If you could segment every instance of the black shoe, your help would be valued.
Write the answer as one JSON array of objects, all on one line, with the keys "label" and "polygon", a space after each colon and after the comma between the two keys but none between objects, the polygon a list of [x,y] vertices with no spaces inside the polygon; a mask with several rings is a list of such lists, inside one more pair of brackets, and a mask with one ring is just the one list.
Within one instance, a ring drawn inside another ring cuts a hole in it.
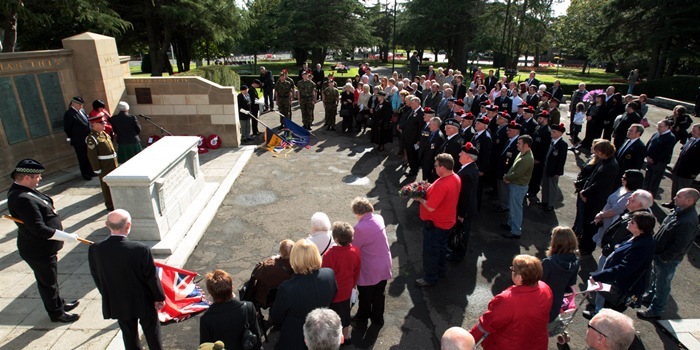
[{"label": "black shoe", "polygon": [[652,320],[656,320],[660,319],[660,315],[656,315],[651,313],[649,309],[645,309],[647,310],[639,310],[636,312],[638,317],[642,319]]},{"label": "black shoe", "polygon": [[674,209],[675,207],[675,206],[673,202],[670,202],[666,203],[662,203],[661,206],[669,209]]},{"label": "black shoe", "polygon": [[356,316],[351,319],[351,325],[355,328],[360,328],[362,329],[367,328],[368,322],[368,320],[362,320]]},{"label": "black shoe", "polygon": [[[64,311],[70,311],[76,308],[80,303],[78,300],[74,300],[74,301],[64,303]],[[115,210],[112,208],[113,209],[108,209],[111,211]]]},{"label": "black shoe", "polygon": [[78,320],[81,317],[77,314],[74,314],[65,312],[59,316],[55,317],[50,317],[51,321],[53,322],[57,322],[70,323]]},{"label": "black shoe", "polygon": [[498,213],[504,213],[509,211],[509,209],[508,208],[504,208],[500,207],[494,210]]},{"label": "black shoe", "polygon": [[511,229],[511,226],[505,223],[503,223],[499,226],[502,228],[508,231],[512,230]]},{"label": "black shoe", "polygon": [[591,320],[595,315],[594,311],[590,311],[586,310],[582,312],[582,316],[588,320]]},{"label": "black shoe", "polygon": [[453,254],[449,254],[446,256],[446,260],[452,262],[460,262],[463,260],[463,256],[457,255],[459,254],[451,253]]},{"label": "black shoe", "polygon": [[519,235],[515,235],[511,233],[507,233],[509,234],[502,234],[502,237],[509,239],[519,239],[522,237]]}]

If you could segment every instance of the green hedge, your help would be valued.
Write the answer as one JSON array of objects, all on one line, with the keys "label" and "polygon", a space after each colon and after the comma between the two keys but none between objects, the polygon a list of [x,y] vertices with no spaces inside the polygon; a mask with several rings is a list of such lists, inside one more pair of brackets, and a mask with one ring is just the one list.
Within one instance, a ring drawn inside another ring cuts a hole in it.
[{"label": "green hedge", "polygon": [[652,81],[645,81],[635,87],[635,94],[645,93],[652,98],[657,96],[661,96],[682,101],[694,101],[700,86],[700,77],[696,76],[674,76]]},{"label": "green hedge", "polygon": [[198,76],[223,86],[233,86],[237,91],[240,87],[241,81],[241,77],[234,71],[230,67],[218,65],[210,65],[191,70],[190,71],[178,74],[181,76]]}]

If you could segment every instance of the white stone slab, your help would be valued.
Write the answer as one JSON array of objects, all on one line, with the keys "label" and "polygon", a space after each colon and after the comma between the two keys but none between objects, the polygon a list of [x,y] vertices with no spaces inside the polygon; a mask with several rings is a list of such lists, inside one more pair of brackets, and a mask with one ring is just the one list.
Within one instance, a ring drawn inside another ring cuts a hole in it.
[{"label": "white stone slab", "polygon": [[675,320],[662,320],[658,321],[659,325],[663,327],[670,335],[675,337],[685,348],[693,350],[700,350],[700,340],[697,336],[700,332],[700,319],[679,319]]}]

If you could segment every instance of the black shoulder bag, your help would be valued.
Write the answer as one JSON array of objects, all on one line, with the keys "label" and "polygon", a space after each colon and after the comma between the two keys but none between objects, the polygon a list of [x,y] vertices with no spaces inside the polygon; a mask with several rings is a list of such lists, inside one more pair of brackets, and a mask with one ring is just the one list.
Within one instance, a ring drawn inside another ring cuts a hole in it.
[{"label": "black shoulder bag", "polygon": [[242,337],[242,348],[246,350],[250,350],[255,348],[259,341],[258,336],[250,330],[250,321],[248,317],[248,302],[243,301],[244,305],[243,306],[245,314],[245,328]]}]

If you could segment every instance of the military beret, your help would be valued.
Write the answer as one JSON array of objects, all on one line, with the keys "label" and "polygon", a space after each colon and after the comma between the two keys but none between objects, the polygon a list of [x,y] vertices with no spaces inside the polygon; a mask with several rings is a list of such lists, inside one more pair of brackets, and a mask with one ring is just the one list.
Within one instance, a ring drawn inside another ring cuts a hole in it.
[{"label": "military beret", "polygon": [[521,108],[527,108],[529,105],[526,103],[524,102],[520,104],[516,107]]},{"label": "military beret", "polygon": [[455,101],[455,105],[456,104],[463,107],[464,105],[464,103],[462,99],[459,99]]},{"label": "military beret", "polygon": [[524,108],[524,112],[526,113],[533,114],[535,113],[535,110],[533,106],[529,106],[528,104],[528,106]]},{"label": "military beret", "polygon": [[486,100],[481,102],[480,101],[480,106],[486,106],[491,105],[491,101],[490,100]]},{"label": "military beret", "polygon": [[434,112],[430,107],[425,107],[424,109],[424,113],[427,114],[435,114],[435,110]]},{"label": "military beret", "polygon": [[565,125],[562,123],[558,124],[560,125],[552,125],[550,126],[551,130],[556,131],[560,131],[558,132],[564,133],[566,130]]},{"label": "military beret", "polygon": [[76,96],[72,98],[71,102],[82,104],[84,104],[84,99],[80,96]]},{"label": "military beret", "polygon": [[463,117],[465,119],[470,120],[474,120],[474,116],[471,112],[467,112]]},{"label": "military beret", "polygon": [[44,172],[45,168],[42,164],[35,160],[31,159],[23,159],[17,164],[14,170],[11,175],[13,178],[15,173],[32,174],[40,174]]},{"label": "military beret", "polygon": [[468,154],[476,155],[478,156],[479,155],[479,151],[471,142],[467,142],[463,147],[463,151]]},{"label": "military beret", "polygon": [[492,105],[487,105],[486,108],[488,111],[498,111],[499,109],[499,107],[495,105],[490,104]]},{"label": "military beret", "polygon": [[522,125],[519,124],[514,121],[511,121],[507,126],[508,129],[511,129],[522,130]]},{"label": "military beret", "polygon": [[543,110],[543,111],[538,114],[537,113],[537,118],[541,117],[549,119],[550,118],[549,113],[545,110]]},{"label": "military beret", "polygon": [[490,122],[490,118],[486,116],[483,116],[476,119],[476,122],[479,122],[488,125]]},{"label": "military beret", "polygon": [[463,109],[459,109],[457,112],[458,115],[463,115],[465,114],[465,110]]},{"label": "military beret", "polygon": [[453,126],[458,128],[460,127],[460,123],[455,119],[454,118],[450,118],[445,121],[445,125],[448,126]]}]

